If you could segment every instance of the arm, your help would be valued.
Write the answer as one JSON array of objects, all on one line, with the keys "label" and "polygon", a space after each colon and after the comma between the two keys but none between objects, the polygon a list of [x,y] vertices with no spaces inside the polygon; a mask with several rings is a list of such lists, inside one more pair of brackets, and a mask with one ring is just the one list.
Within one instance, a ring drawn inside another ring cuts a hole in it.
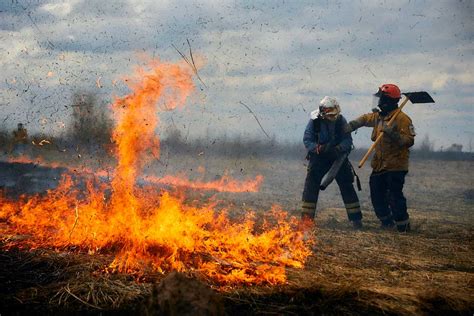
[{"label": "arm", "polygon": [[411,120],[408,116],[406,116],[394,125],[389,127],[385,125],[383,126],[383,130],[393,141],[397,142],[400,146],[408,148],[414,146],[414,140],[415,134],[414,127]]},{"label": "arm", "polygon": [[305,146],[308,151],[314,151],[317,146],[317,145],[314,132],[313,122],[314,121],[310,120],[307,125],[304,133],[303,142]]},{"label": "arm", "polygon": [[376,125],[378,113],[369,113],[361,116],[356,119],[351,121],[347,124],[344,127],[344,132],[349,133],[350,133],[356,130],[361,127],[365,126],[366,127],[373,127]]},{"label": "arm", "polygon": [[353,141],[350,133],[345,133],[344,131],[344,127],[348,125],[347,121],[346,120],[342,115],[341,117],[342,123],[341,125],[343,129],[342,131],[336,131],[341,134],[341,141],[336,146],[336,150],[341,153],[348,153],[352,150]]}]

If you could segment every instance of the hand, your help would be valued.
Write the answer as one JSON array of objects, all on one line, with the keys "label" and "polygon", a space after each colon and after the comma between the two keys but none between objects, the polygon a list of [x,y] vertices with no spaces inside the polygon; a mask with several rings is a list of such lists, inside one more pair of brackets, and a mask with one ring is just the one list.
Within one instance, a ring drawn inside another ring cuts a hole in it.
[{"label": "hand", "polygon": [[320,153],[324,145],[317,144],[313,151],[313,152],[317,154],[321,154]]},{"label": "hand", "polygon": [[329,152],[332,146],[331,146],[328,144],[318,144],[315,149],[314,152],[319,155],[322,154]]},{"label": "hand", "polygon": [[343,132],[347,134],[352,132],[358,128],[355,127],[355,123],[352,121],[343,126]]},{"label": "hand", "polygon": [[338,157],[343,153],[342,148],[338,145],[334,145],[336,146],[331,146],[327,152],[328,153],[337,157]]},{"label": "hand", "polygon": [[332,151],[338,156],[342,153],[342,149],[340,145],[337,145],[333,147]]},{"label": "hand", "polygon": [[384,122],[382,126],[382,131],[388,136],[393,139],[398,139],[400,136],[397,130],[396,129],[396,125],[394,124],[390,125],[390,126],[386,123]]}]

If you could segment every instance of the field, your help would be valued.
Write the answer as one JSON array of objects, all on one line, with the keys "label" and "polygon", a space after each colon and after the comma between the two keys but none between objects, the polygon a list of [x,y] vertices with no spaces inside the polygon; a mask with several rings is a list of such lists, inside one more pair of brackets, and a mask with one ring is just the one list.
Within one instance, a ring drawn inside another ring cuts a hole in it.
[{"label": "field", "polygon": [[[313,252],[304,269],[288,269],[288,283],[276,286],[244,286],[220,287],[215,284],[208,284],[217,290],[228,314],[418,314],[460,314],[471,315],[474,310],[474,267],[473,236],[474,224],[473,161],[449,161],[413,160],[406,182],[405,190],[412,222],[412,232],[403,234],[379,229],[379,224],[371,208],[368,190],[369,166],[358,171],[363,189],[359,194],[363,206],[364,230],[354,231],[347,219],[337,187],[334,183],[320,195],[315,232],[316,241]],[[89,255],[82,253],[44,249],[28,250],[16,248],[0,252],[0,281],[4,286],[0,293],[2,315],[15,314],[33,310],[41,312],[119,312],[126,313],[146,310],[150,303],[153,285],[165,277],[156,273],[143,282],[137,282],[128,275],[97,273],[98,268],[111,259],[106,255]],[[225,170],[229,175],[238,179],[248,179],[262,173],[265,179],[258,193],[221,193],[185,190],[188,203],[199,203],[212,196],[231,208],[231,215],[253,210],[259,216],[276,204],[294,215],[298,215],[306,168],[304,160],[209,157],[205,154],[174,157],[164,152],[161,162],[149,166],[144,172],[156,175],[184,173],[191,178],[213,180],[222,176]]]}]

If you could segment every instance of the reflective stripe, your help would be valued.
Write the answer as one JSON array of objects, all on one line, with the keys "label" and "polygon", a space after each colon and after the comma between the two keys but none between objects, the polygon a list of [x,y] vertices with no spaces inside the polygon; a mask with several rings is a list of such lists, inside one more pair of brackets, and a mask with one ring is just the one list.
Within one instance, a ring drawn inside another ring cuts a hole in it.
[{"label": "reflective stripe", "polygon": [[395,222],[397,226],[406,225],[410,223],[410,220],[408,219],[401,221],[395,221]]},{"label": "reflective stripe", "polygon": [[361,213],[361,209],[359,208],[354,208],[350,209],[346,209],[346,211],[348,214],[352,214]]},{"label": "reflective stripe", "polygon": [[302,204],[302,208],[308,209],[312,209],[316,208],[316,203],[312,202],[303,202]]},{"label": "reflective stripe", "polygon": [[360,208],[360,203],[358,202],[353,202],[355,203],[351,203],[345,204],[346,209]]}]

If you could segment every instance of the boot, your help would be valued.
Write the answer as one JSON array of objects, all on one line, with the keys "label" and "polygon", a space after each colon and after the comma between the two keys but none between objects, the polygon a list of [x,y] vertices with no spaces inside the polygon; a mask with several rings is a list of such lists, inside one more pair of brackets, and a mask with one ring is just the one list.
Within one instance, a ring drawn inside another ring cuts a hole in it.
[{"label": "boot", "polygon": [[408,224],[398,225],[397,226],[397,231],[400,232],[410,232],[411,230],[410,223],[406,223]]},{"label": "boot", "polygon": [[381,221],[381,225],[380,228],[385,230],[389,230],[393,229],[393,228],[395,225],[394,221],[391,219],[387,220],[385,220]]},{"label": "boot", "polygon": [[352,221],[353,228],[356,230],[361,230],[363,227],[362,221],[360,220],[356,220]]}]

